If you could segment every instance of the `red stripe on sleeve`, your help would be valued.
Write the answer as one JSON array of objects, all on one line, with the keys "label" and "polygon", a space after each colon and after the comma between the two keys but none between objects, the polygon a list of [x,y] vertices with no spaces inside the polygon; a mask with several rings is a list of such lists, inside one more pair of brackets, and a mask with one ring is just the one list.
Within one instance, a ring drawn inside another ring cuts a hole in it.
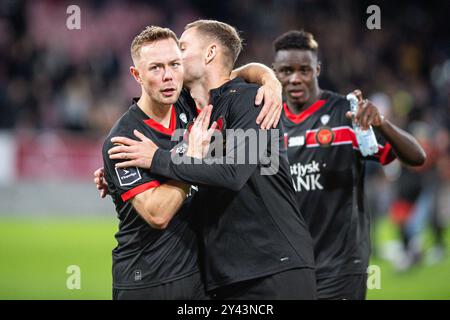
[{"label": "red stripe on sleeve", "polygon": [[394,160],[395,160],[395,155],[391,152],[392,146],[388,143],[386,143],[385,146],[380,148],[378,155],[380,156],[380,160],[379,160],[382,165],[386,165],[390,163]]},{"label": "red stripe on sleeve", "polygon": [[156,180],[155,180],[148,182],[138,186],[134,188],[127,191],[121,195],[121,197],[124,202],[143,192],[152,188],[154,188],[160,186],[160,182]]}]

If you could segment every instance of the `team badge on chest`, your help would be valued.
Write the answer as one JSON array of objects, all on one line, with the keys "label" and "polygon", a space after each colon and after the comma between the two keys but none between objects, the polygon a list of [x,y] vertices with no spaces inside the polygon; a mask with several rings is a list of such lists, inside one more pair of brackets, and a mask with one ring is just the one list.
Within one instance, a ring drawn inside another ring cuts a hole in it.
[{"label": "team badge on chest", "polygon": [[320,127],[316,133],[315,138],[316,142],[322,147],[329,147],[333,142],[335,137],[335,133],[328,127]]}]

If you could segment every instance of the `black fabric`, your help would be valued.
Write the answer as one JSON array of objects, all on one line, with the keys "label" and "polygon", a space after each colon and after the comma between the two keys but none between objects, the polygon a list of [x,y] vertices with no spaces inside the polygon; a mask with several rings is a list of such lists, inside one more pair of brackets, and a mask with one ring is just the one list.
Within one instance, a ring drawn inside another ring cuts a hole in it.
[{"label": "black fabric", "polygon": [[308,300],[313,300],[317,299],[316,292],[316,284],[315,273],[313,269],[301,268],[281,272],[276,274],[261,278],[241,282],[218,289],[212,292],[212,298],[220,300]]},{"label": "black fabric", "polygon": [[[131,192],[135,195],[156,186],[152,183],[165,183],[168,179],[153,175],[149,171],[136,168],[127,168],[125,173],[118,173],[114,166],[117,161],[110,160],[108,156],[108,150],[113,146],[110,139],[115,136],[124,136],[134,139],[133,129],[137,129],[162,148],[169,150],[175,147],[179,141],[171,141],[171,135],[158,131],[144,122],[150,118],[134,102],[129,109],[114,126],[105,141],[103,148],[103,156],[106,179],[110,194],[114,202],[119,222],[119,229],[115,236],[117,241],[117,246],[112,253],[112,258],[113,287],[119,289],[152,287],[188,276],[198,271],[198,241],[194,228],[191,223],[190,211],[191,195],[186,201],[171,221],[166,229],[158,230],[151,227],[138,213],[131,204],[132,197],[127,201],[122,198]],[[179,102],[174,106],[176,115],[172,121],[176,121],[175,128],[183,128],[193,116],[190,106]],[[120,177],[124,178],[119,181]]]},{"label": "black fabric", "polygon": [[113,289],[113,300],[208,300],[210,299],[205,290],[200,274],[198,272],[178,280],[163,284],[154,287],[138,289]]},{"label": "black fabric", "polygon": [[[305,110],[304,114],[309,114],[299,123],[285,110],[281,119],[286,130],[285,141],[288,147],[288,154],[293,184],[295,189],[298,206],[305,219],[313,238],[317,278],[366,272],[370,253],[370,213],[365,209],[364,192],[364,160],[382,160],[386,163],[393,159],[389,147],[381,136],[377,137],[380,148],[379,154],[368,158],[363,158],[358,148],[350,119],[345,118],[345,113],[350,110],[349,102],[342,96],[325,90],[316,105],[321,102],[321,108]],[[323,140],[319,141],[319,132],[332,133]]]},{"label": "black fabric", "polygon": [[367,288],[367,274],[355,274],[349,275],[336,277],[322,278],[317,281],[317,294],[319,300],[365,300],[366,296]]},{"label": "black fabric", "polygon": [[[249,157],[241,164],[237,164],[236,157],[255,154],[247,138],[240,144],[236,143],[235,148],[227,151],[226,156],[222,158],[225,164],[176,164],[171,161],[170,153],[161,149],[156,152],[151,169],[153,173],[199,185],[199,191],[195,200],[195,211],[200,220],[205,256],[205,272],[207,289],[211,290],[236,282],[258,278],[294,268],[314,266],[312,247],[312,241],[304,221],[298,210],[290,177],[286,151],[283,145],[283,134],[281,127],[264,133],[255,122],[260,110],[253,105],[258,86],[245,83],[242,79],[236,78],[211,92],[210,102],[213,106],[211,121],[219,121],[229,129],[252,129],[259,138],[267,132],[269,136],[266,142],[258,145],[259,149],[274,153],[270,146],[273,138],[281,147],[279,155],[275,155],[276,162],[280,163],[276,174],[266,175],[262,173],[269,166],[258,158],[257,163],[250,164]],[[225,135],[225,140],[229,139],[229,135]],[[231,160],[231,164],[227,164],[226,160]]]}]

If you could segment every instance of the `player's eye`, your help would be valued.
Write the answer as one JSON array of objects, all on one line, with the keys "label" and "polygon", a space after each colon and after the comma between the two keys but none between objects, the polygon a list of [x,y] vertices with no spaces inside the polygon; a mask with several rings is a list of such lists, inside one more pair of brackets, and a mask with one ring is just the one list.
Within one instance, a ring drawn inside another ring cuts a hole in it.
[{"label": "player's eye", "polygon": [[305,68],[301,68],[301,70],[300,70],[302,74],[306,75],[307,74],[310,72],[310,68],[304,67]]},{"label": "player's eye", "polygon": [[285,75],[290,75],[292,72],[292,70],[287,68],[282,68],[280,72]]},{"label": "player's eye", "polygon": [[180,64],[179,62],[176,62],[172,63],[172,66],[175,68],[177,68],[181,65]]},{"label": "player's eye", "polygon": [[160,67],[156,65],[152,65],[154,66],[150,66],[149,70],[152,71],[158,71]]}]

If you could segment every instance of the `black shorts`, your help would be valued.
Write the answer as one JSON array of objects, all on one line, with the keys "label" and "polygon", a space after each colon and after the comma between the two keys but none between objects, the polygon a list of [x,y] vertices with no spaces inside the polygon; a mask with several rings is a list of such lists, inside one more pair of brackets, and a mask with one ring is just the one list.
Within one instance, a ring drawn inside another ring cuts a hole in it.
[{"label": "black shorts", "polygon": [[274,274],[269,276],[236,283],[216,289],[211,292],[212,299],[217,299],[224,300],[228,299],[233,300],[310,300],[316,299],[316,284],[315,273],[313,269],[305,268],[298,268]]},{"label": "black shorts", "polygon": [[366,296],[367,286],[367,274],[355,274],[353,275],[349,275],[325,278],[317,280],[317,288],[318,298],[321,300],[364,300]]},{"label": "black shorts", "polygon": [[113,300],[209,300],[209,299],[205,291],[204,285],[201,279],[200,273],[198,272],[183,278],[170,282],[156,286],[139,289],[113,289]]}]

